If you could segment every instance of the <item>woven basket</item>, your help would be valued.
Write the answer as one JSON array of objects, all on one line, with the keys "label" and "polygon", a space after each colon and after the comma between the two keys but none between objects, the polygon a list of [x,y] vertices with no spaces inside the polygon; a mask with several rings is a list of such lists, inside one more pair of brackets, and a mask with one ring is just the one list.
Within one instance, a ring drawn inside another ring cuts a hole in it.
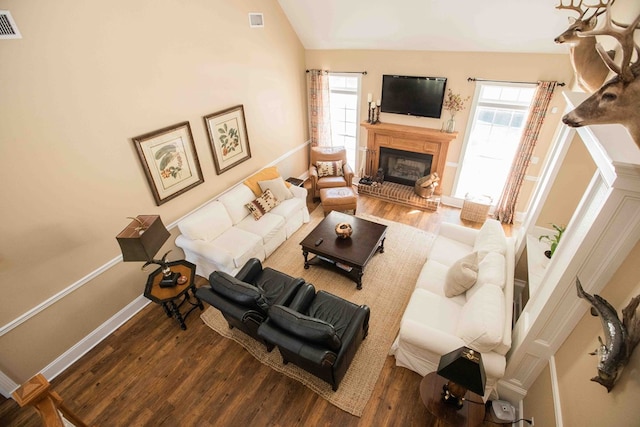
[{"label": "woven basket", "polygon": [[463,203],[463,206],[459,217],[464,220],[481,223],[484,223],[489,213],[490,207],[492,202],[492,198],[488,196],[483,196],[479,197],[466,197]]}]

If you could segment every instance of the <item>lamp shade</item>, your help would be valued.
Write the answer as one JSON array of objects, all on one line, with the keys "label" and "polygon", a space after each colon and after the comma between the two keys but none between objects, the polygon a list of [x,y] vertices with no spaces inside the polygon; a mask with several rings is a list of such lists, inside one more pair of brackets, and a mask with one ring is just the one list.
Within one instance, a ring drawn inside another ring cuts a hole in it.
[{"label": "lamp shade", "polygon": [[124,261],[151,261],[161,247],[168,239],[170,235],[169,231],[166,229],[158,215],[139,215],[136,220],[132,221],[126,228],[119,233],[116,237],[121,249]]},{"label": "lamp shade", "polygon": [[462,347],[440,357],[437,373],[441,376],[481,396],[484,394],[486,379],[481,354],[467,347]]}]

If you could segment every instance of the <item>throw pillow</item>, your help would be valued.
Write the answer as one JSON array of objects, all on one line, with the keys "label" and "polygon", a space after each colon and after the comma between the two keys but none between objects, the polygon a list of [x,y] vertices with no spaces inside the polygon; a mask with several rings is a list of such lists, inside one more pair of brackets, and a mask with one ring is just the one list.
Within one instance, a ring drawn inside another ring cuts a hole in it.
[{"label": "throw pillow", "polygon": [[285,185],[285,180],[281,177],[270,180],[260,181],[258,183],[262,191],[270,190],[275,197],[280,202],[294,197],[290,189]]},{"label": "throw pillow", "polygon": [[256,220],[258,220],[265,214],[279,204],[279,202],[273,195],[270,190],[267,189],[261,196],[257,198],[252,202],[245,205],[250,211]]},{"label": "throw pillow", "polygon": [[[262,192],[258,183],[260,181],[275,179],[275,178],[280,177],[280,175],[276,166],[272,166],[264,169],[260,171],[248,178],[243,182],[246,186],[250,188],[256,196],[261,196]],[[292,185],[289,183],[284,183],[289,187]]]},{"label": "throw pillow", "polygon": [[478,273],[478,259],[477,252],[472,252],[454,263],[448,270],[445,281],[445,295],[450,298],[464,293],[474,285],[477,279]]},{"label": "throw pillow", "polygon": [[494,219],[487,219],[477,234],[473,250],[479,252],[482,258],[483,256],[490,252],[498,252],[504,255],[507,251],[507,242],[504,231],[500,222]]},{"label": "throw pillow", "polygon": [[318,177],[333,176],[344,176],[343,171],[342,159],[337,161],[320,161],[316,162],[316,166],[318,173]]}]

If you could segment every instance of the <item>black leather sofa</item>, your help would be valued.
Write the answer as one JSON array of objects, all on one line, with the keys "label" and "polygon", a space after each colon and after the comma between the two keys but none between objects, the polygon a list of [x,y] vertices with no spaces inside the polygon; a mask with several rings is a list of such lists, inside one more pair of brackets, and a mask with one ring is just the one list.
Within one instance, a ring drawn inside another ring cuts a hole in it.
[{"label": "black leather sofa", "polygon": [[219,310],[227,321],[230,328],[236,327],[255,339],[263,342],[257,333],[258,327],[266,319],[269,308],[275,304],[286,306],[291,302],[304,282],[303,278],[294,278],[286,274],[270,268],[264,268],[258,259],[251,258],[235,276],[219,271],[214,271],[209,278],[209,287],[201,287],[196,292],[197,296]]},{"label": "black leather sofa", "polygon": [[336,391],[355,355],[361,343],[367,336],[371,309],[365,305],[360,306],[324,291],[316,291],[312,284],[306,283],[301,286],[289,307],[279,304],[273,304],[269,310],[269,317],[258,329],[258,334],[267,345],[268,350],[278,347],[285,364],[291,362],[332,385],[332,389]]}]

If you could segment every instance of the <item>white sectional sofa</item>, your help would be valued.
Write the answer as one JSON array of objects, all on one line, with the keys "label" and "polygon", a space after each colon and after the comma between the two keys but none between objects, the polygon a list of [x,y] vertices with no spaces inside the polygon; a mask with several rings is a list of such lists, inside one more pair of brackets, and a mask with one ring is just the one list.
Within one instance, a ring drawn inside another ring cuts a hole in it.
[{"label": "white sectional sofa", "polygon": [[196,264],[196,274],[207,277],[214,271],[218,270],[234,275],[251,258],[256,258],[262,261],[270,255],[304,223],[309,222],[309,213],[306,204],[307,190],[301,187],[288,186],[289,198],[281,197],[277,205],[257,219],[252,214],[246,205],[255,200],[260,193],[260,189],[254,192],[250,187],[255,188],[261,177],[266,181],[273,178],[273,174],[259,174],[225,192],[216,200],[210,202],[181,220],[178,225],[181,234],[176,238],[175,244],[184,250],[186,260]]},{"label": "white sectional sofa", "polygon": [[[479,231],[444,222],[434,241],[403,316],[398,336],[391,349],[398,365],[412,370],[423,376],[437,370],[441,356],[465,345],[481,353],[486,376],[485,400],[495,391],[498,380],[504,375],[506,364],[506,355],[511,345],[512,309],[514,282],[514,240],[506,237],[500,223],[490,218]],[[472,286],[459,295],[448,297],[446,293],[462,283],[465,287]],[[473,262],[469,263],[470,258],[478,264],[475,273]]]}]

